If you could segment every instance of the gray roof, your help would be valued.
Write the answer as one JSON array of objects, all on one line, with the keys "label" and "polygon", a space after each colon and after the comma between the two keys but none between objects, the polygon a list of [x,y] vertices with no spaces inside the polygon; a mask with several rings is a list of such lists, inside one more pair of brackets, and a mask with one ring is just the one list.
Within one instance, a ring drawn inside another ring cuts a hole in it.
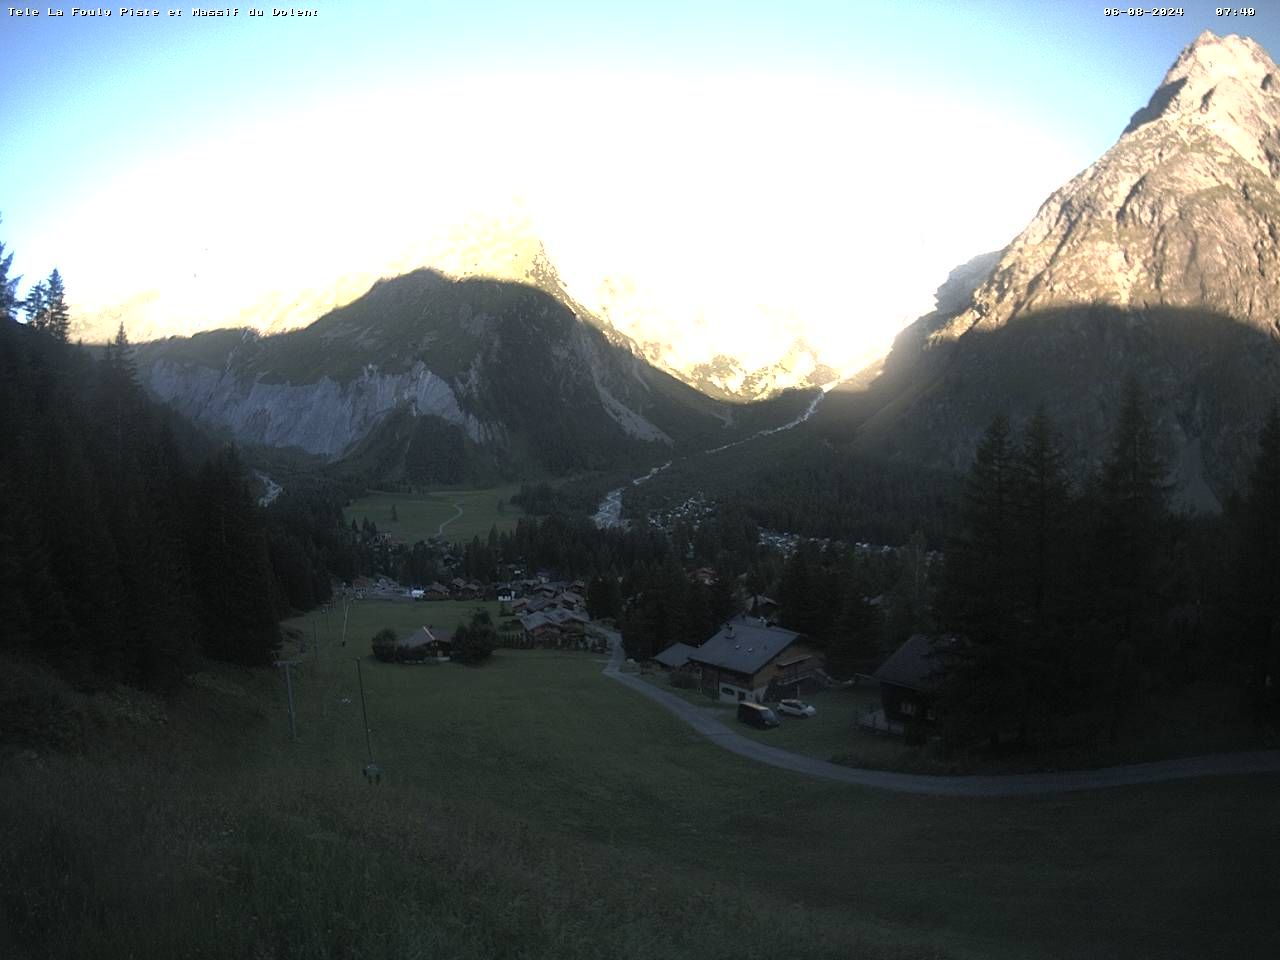
[{"label": "gray roof", "polygon": [[691,654],[696,652],[698,648],[682,643],[674,643],[656,655],[652,659],[664,666],[675,669],[684,666],[688,661]]},{"label": "gray roof", "polygon": [[442,630],[433,630],[425,626],[419,628],[408,635],[398,640],[398,646],[405,648],[410,648],[435,642],[452,643],[452,632]]},{"label": "gray roof", "polygon": [[930,655],[933,648],[933,639],[926,634],[914,634],[874,672],[873,677],[882,682],[920,691],[928,691],[937,687],[937,679],[931,676],[938,668],[937,662]]},{"label": "gray roof", "polygon": [[557,608],[553,608],[543,611],[522,615],[518,618],[525,629],[532,631],[541,626],[549,624],[559,627],[570,621],[576,621],[584,624],[590,622],[590,618],[583,613]]},{"label": "gray roof", "polygon": [[790,646],[800,635],[794,631],[763,625],[758,618],[739,616],[730,621],[715,635],[691,653],[689,659],[696,662],[743,674],[754,674]]}]

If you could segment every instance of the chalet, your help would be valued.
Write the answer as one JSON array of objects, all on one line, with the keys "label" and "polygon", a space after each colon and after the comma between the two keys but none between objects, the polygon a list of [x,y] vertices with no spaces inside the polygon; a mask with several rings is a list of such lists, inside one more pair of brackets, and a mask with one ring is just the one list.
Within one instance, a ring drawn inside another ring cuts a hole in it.
[{"label": "chalet", "polygon": [[554,608],[540,612],[524,614],[518,618],[524,634],[525,642],[532,645],[544,645],[569,641],[578,641],[585,637],[587,624],[590,619],[584,614],[559,608]]},{"label": "chalet", "polygon": [[860,722],[862,726],[882,732],[901,734],[905,731],[906,724],[917,719],[931,721],[935,718],[933,706],[938,686],[937,665],[933,658],[934,639],[924,634],[914,634],[871,675],[879,682],[881,694],[881,709],[874,712]]},{"label": "chalet", "polygon": [[554,606],[554,600],[550,597],[538,595],[528,599],[524,607],[525,612],[530,613],[538,613]]},{"label": "chalet", "polygon": [[718,633],[688,655],[688,661],[693,669],[700,672],[702,690],[714,699],[740,701],[749,699],[759,702],[772,682],[782,674],[788,683],[806,679],[816,673],[819,665],[817,652],[806,644],[799,633],[769,626],[759,619],[741,615],[726,623]]},{"label": "chalet", "polygon": [[579,611],[560,608],[547,611],[544,615],[549,617],[558,624],[564,636],[574,638],[580,638],[586,635],[586,626],[591,620],[586,614]]},{"label": "chalet", "polygon": [[503,603],[510,603],[516,599],[515,589],[509,584],[501,584],[497,587],[496,594],[496,600]]},{"label": "chalet", "polygon": [[510,609],[513,614],[519,614],[525,612],[529,601],[523,597],[518,597],[510,601]]},{"label": "chalet", "polygon": [[771,598],[762,594],[749,596],[744,607],[744,613],[753,617],[772,619],[777,613],[779,609],[779,604]]},{"label": "chalet", "polygon": [[698,648],[679,642],[671,645],[651,658],[659,667],[668,671],[684,669],[689,663],[690,655],[696,653]]},{"label": "chalet", "polygon": [[561,607],[572,610],[581,610],[585,608],[585,599],[579,594],[571,590],[566,590],[558,595],[555,599]]},{"label": "chalet", "polygon": [[427,601],[437,601],[450,599],[450,592],[447,586],[437,582],[433,582],[426,587],[423,592],[423,599]]},{"label": "chalet", "polygon": [[518,619],[522,629],[525,642],[530,645],[541,645],[559,638],[560,634],[559,626],[547,615],[539,612],[522,614]]},{"label": "chalet", "polygon": [[402,653],[403,660],[423,660],[431,658],[440,660],[449,659],[451,654],[452,640],[451,634],[445,631],[433,631],[431,627],[423,626],[398,641],[397,645]]}]

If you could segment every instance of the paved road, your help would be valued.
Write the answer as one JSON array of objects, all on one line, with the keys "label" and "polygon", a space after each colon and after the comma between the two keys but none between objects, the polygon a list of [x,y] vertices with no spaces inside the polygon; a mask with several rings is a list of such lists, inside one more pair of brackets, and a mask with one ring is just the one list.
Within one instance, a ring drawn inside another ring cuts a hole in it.
[{"label": "paved road", "polygon": [[625,659],[619,633],[602,630],[609,638],[613,652],[604,674],[658,703],[723,748],[741,756],[780,768],[820,778],[904,793],[978,797],[1028,796],[1125,786],[1192,778],[1280,771],[1280,751],[1258,751],[1205,756],[1081,771],[1004,775],[940,776],[911,774],[846,767],[764,744],[736,733],[709,712],[620,669]]}]

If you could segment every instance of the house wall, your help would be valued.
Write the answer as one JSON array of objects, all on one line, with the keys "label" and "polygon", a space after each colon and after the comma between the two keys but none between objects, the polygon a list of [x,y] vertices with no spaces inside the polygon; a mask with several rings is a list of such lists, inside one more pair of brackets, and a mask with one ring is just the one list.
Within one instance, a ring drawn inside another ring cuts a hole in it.
[{"label": "house wall", "polygon": [[702,690],[722,702],[737,702],[745,698],[761,703],[767,686],[767,681],[762,683],[758,680],[761,674],[750,676],[720,669],[712,666],[694,664],[694,668],[701,666]]},{"label": "house wall", "polygon": [[886,718],[903,723],[917,719],[931,719],[931,698],[923,695],[918,691],[908,688],[882,682],[881,687],[882,705]]}]

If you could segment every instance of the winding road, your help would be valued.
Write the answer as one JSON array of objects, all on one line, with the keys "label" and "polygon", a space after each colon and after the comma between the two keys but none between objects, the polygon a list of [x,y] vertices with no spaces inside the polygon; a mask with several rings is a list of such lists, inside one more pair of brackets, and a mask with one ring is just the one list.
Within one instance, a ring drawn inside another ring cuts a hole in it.
[{"label": "winding road", "polygon": [[610,641],[613,655],[603,671],[604,675],[653,700],[719,746],[734,753],[771,766],[819,778],[902,793],[948,796],[985,797],[1035,796],[1205,777],[1280,772],[1280,750],[1247,752],[1212,755],[1089,770],[1026,774],[951,776],[911,774],[846,767],[763,744],[733,731],[705,708],[701,708],[621,670],[625,658],[619,633],[597,627]]}]

